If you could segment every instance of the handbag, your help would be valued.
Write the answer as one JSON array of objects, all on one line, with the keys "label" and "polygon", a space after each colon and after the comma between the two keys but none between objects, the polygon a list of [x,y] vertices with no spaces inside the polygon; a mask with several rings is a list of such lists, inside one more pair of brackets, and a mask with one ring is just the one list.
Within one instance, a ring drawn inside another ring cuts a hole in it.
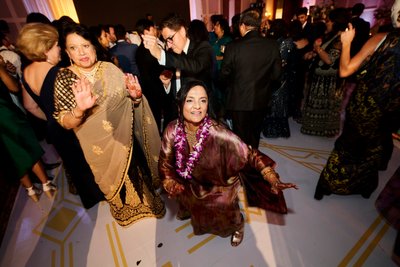
[{"label": "handbag", "polygon": [[245,195],[247,200],[248,206],[261,208],[265,210],[283,214],[287,214],[287,205],[283,193],[280,189],[277,195],[271,192],[271,185],[265,180],[263,178],[261,174],[255,171],[247,171],[240,174],[240,178],[243,189],[244,187]]}]

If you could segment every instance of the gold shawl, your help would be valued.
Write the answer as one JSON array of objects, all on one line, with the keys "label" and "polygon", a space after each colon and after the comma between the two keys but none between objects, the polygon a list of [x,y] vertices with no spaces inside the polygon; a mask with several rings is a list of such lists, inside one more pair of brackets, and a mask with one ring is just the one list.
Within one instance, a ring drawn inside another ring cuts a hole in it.
[{"label": "gold shawl", "polygon": [[[79,140],[87,161],[90,166],[95,177],[96,182],[108,201],[112,201],[119,192],[126,179],[132,155],[133,111],[133,105],[126,88],[124,74],[113,64],[101,61],[94,82],[93,93],[99,96],[94,107],[88,112],[85,121],[74,130]],[[146,99],[144,97],[142,101],[135,109],[135,134],[144,152],[152,174],[153,183],[157,185],[158,179],[157,165],[160,148],[160,139],[155,121]],[[59,115],[64,111],[71,110],[76,104],[71,88],[73,80],[78,78],[70,69],[64,69],[59,72],[55,86],[55,118],[59,120]]]}]

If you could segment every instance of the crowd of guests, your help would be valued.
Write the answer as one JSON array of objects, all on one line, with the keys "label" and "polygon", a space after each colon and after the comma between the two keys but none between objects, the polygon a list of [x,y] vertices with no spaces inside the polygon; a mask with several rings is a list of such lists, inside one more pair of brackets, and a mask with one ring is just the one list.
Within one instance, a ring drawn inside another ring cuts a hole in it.
[{"label": "crowd of guests", "polygon": [[[273,160],[258,150],[261,132],[266,138],[290,137],[289,116],[300,123],[302,134],[337,137],[334,148],[317,184],[314,197],[319,200],[330,194],[360,194],[367,199],[378,186],[378,171],[386,169],[393,149],[391,134],[400,128],[399,51],[399,0],[392,8],[393,30],[370,36],[370,24],[361,18],[365,5],[357,4],[351,9],[335,8],[319,21],[310,21],[307,8],[301,8],[290,23],[280,19],[262,22],[261,13],[256,9],[248,9],[232,18],[232,27],[223,15],[212,15],[210,32],[203,21],[195,20],[188,23],[177,14],[168,15],[157,25],[149,18],[137,20],[134,32],[128,32],[123,25],[100,25],[89,27],[77,23],[65,16],[52,22],[39,13],[30,14],[14,46],[7,42],[7,31],[1,30],[2,44],[15,61],[0,57],[1,97],[2,130],[1,143],[9,154],[11,177],[18,177],[30,196],[37,201],[41,192],[29,179],[29,171],[33,171],[42,183],[44,191],[56,192],[56,188],[49,180],[40,158],[43,153],[25,114],[41,119],[45,140],[54,146],[62,160],[72,191],[80,196],[83,206],[89,208],[103,200],[109,202],[111,214],[120,225],[127,226],[140,219],[148,217],[162,218],[166,210],[160,194],[164,192],[179,203],[177,218],[181,220],[190,218],[195,234],[211,233],[224,237],[231,236],[231,246],[238,246],[243,238],[244,221],[238,205],[238,191],[241,184],[255,205],[282,213],[286,212],[282,189],[297,188],[296,184],[280,182]],[[27,157],[22,161],[18,152]]]}]

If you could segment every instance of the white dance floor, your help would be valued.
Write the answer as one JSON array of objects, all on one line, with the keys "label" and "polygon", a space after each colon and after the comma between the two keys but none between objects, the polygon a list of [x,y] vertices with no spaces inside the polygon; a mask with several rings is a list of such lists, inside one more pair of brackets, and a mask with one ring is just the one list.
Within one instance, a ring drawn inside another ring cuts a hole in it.
[{"label": "white dance floor", "polygon": [[395,148],[388,169],[380,174],[380,185],[368,200],[359,195],[341,196],[334,195],[326,196],[319,202],[313,198],[314,190],[321,171],[333,146],[334,138],[326,138],[303,135],[299,132],[300,125],[291,121],[291,138],[262,139],[260,149],[274,159],[278,164],[277,170],[282,180],[297,183],[299,190],[286,190],[284,193],[289,211],[288,215],[280,215],[254,208],[247,207],[241,194],[242,211],[246,219],[244,240],[238,248],[231,247],[229,238],[222,238],[212,235],[194,236],[189,221],[179,221],[175,219],[176,207],[174,202],[166,198],[167,212],[163,219],[144,219],[126,228],[120,227],[112,218],[107,203],[103,202],[88,210],[83,208],[78,197],[70,194],[62,167],[55,170],[56,177],[55,181],[60,188],[53,201],[43,195],[38,203],[29,200],[24,190],[20,188],[0,250],[0,266],[4,267],[91,266],[95,267],[122,266],[202,267],[215,266],[243,267],[258,266],[312,267],[331,266],[397,266],[391,259],[396,232],[378,214],[374,206],[375,200],[385,184],[400,164],[400,148]]}]

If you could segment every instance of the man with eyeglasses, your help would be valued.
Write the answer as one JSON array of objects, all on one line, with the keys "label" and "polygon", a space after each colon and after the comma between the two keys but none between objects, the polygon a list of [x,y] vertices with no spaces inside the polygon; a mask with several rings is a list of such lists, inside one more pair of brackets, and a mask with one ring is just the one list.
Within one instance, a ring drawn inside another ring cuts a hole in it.
[{"label": "man with eyeglasses", "polygon": [[190,40],[187,35],[186,23],[183,18],[174,14],[165,18],[159,25],[162,37],[165,42],[165,51],[158,46],[156,37],[144,34],[142,37],[145,48],[149,49],[150,53],[158,60],[160,64],[172,69],[173,71],[173,76],[169,77],[161,75],[161,79],[167,92],[171,93],[175,96],[178,91],[187,78],[195,78],[203,81],[210,89],[212,82],[213,56],[213,51],[211,46],[208,41],[195,42]]}]

